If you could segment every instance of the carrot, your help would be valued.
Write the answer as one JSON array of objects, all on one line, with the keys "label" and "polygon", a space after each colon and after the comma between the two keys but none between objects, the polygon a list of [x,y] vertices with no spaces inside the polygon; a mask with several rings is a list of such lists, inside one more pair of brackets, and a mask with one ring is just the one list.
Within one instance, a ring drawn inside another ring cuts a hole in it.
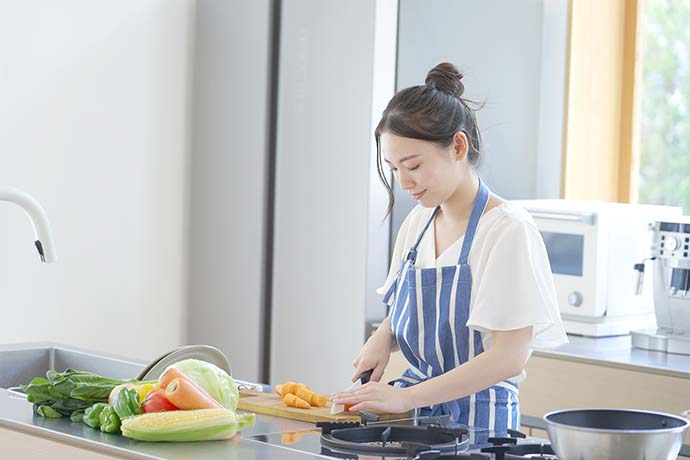
[{"label": "carrot", "polygon": [[309,390],[304,387],[299,387],[294,394],[298,397],[308,402],[310,402],[313,394],[313,392]]},{"label": "carrot", "polygon": [[275,386],[275,390],[278,395],[281,396],[282,399],[283,395],[283,384],[278,384]]},{"label": "carrot", "polygon": [[306,387],[302,387],[297,389],[295,395],[300,398],[308,402],[313,406],[323,407],[326,405],[327,397],[324,395],[319,394],[307,389]]},{"label": "carrot", "polygon": [[289,381],[286,381],[282,386],[282,393],[283,395],[288,394],[296,394],[297,392],[300,388],[304,388],[310,391],[310,387],[306,385]]},{"label": "carrot", "polygon": [[289,381],[286,381],[282,386],[282,393],[283,395],[290,394],[294,394],[296,391],[297,383]]},{"label": "carrot", "polygon": [[321,407],[325,407],[327,403],[328,397],[325,395],[317,393],[314,393],[310,402],[313,406]]},{"label": "carrot", "polygon": [[297,389],[295,395],[304,400],[308,402],[313,406],[321,407],[325,407],[328,399],[326,395],[320,394],[307,389],[307,387],[302,387]]},{"label": "carrot", "polygon": [[307,409],[311,407],[309,403],[291,393],[287,393],[283,400],[288,406],[299,408]]},{"label": "carrot", "polygon": [[166,370],[159,378],[159,384],[161,388],[166,389],[169,383],[173,380],[177,378],[182,378],[191,382],[194,383],[191,378],[181,371],[173,367]]},{"label": "carrot", "polygon": [[203,390],[192,382],[183,378],[176,378],[169,383],[165,391],[165,395],[169,401],[180,409],[185,410],[219,408],[224,407],[216,401]]}]

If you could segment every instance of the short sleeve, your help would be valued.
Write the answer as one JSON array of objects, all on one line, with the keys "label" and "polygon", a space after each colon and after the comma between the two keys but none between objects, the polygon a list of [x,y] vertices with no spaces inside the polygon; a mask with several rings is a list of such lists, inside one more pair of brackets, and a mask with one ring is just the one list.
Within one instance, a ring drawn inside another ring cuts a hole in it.
[{"label": "short sleeve", "polygon": [[[401,263],[406,252],[412,244],[410,241],[410,233],[413,226],[412,221],[416,220],[416,215],[418,212],[418,205],[408,214],[399,229],[397,234],[388,274],[382,286],[376,289],[377,294],[384,296],[394,283],[400,268]],[[394,299],[390,298],[387,304],[391,305]]]},{"label": "short sleeve", "polygon": [[471,310],[467,325],[483,332],[498,330],[512,330],[534,325],[532,348],[539,349],[555,347],[568,342],[558,308],[555,287],[545,246],[537,228],[529,221],[521,219],[513,219],[496,231],[493,241],[488,241],[481,258],[473,282],[471,297]]}]

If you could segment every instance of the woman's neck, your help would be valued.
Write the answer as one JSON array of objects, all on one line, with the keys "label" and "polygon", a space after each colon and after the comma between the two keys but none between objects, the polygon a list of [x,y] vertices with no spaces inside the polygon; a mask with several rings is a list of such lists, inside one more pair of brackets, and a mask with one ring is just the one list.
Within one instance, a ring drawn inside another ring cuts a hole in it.
[{"label": "woman's neck", "polygon": [[461,182],[459,186],[447,201],[441,204],[441,211],[449,221],[457,223],[465,222],[469,219],[475,199],[477,195],[479,186],[479,179],[476,174],[470,172],[467,179]]}]

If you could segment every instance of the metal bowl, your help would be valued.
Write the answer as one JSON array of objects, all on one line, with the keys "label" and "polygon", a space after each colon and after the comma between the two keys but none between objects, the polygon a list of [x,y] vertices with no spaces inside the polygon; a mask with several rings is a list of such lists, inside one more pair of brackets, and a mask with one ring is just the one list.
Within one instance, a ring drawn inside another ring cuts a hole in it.
[{"label": "metal bowl", "polygon": [[547,426],[547,431],[554,451],[560,460],[675,460],[683,442],[684,434],[690,424],[687,419],[666,413],[636,410],[612,409],[573,409],[550,412],[544,416]]},{"label": "metal bowl", "polygon": [[187,359],[196,359],[208,362],[217,366],[231,375],[231,367],[225,354],[217,348],[207,345],[188,345],[176,348],[160,356],[151,362],[141,371],[137,377],[138,380],[148,380],[157,379],[167,367],[177,362]]}]

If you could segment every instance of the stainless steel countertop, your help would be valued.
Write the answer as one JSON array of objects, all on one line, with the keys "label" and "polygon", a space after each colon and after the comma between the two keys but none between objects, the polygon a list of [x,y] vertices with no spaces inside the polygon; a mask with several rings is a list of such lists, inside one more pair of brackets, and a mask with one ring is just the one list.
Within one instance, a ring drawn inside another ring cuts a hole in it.
[{"label": "stainless steel countertop", "polygon": [[[21,395],[0,388],[0,427],[7,428],[28,434],[118,457],[132,459],[162,459],[166,460],[203,459],[213,460],[256,459],[304,460],[324,457],[263,443],[248,439],[242,439],[238,442],[218,441],[178,443],[160,443],[135,441],[116,434],[103,433],[89,427],[82,423],[73,423],[66,417],[56,419],[44,418],[33,414],[32,405]],[[76,347],[50,342],[37,342],[35,343],[0,344],[0,351],[25,350],[39,350],[45,347],[59,347],[64,350],[84,353],[99,358],[107,358],[106,366],[113,366],[113,374],[102,374],[117,378],[129,378],[145,367],[146,362],[134,359],[86,350]],[[298,431],[313,428],[314,424],[257,414],[255,426],[242,430],[242,436],[280,432]],[[32,378],[33,376],[24,376],[24,380]]]},{"label": "stainless steel countertop", "polygon": [[[326,457],[297,451],[248,439],[242,439],[238,442],[217,441],[193,443],[153,443],[131,440],[116,434],[103,433],[80,423],[72,423],[68,418],[46,419],[33,414],[31,404],[22,397],[0,388],[0,426],[91,450],[124,458],[177,460],[186,459],[232,460],[237,459],[261,459],[300,460]],[[636,370],[690,379],[690,356],[675,355],[632,348],[630,344],[630,336],[599,338],[569,336],[570,343],[556,349],[545,351],[535,351],[534,355]],[[243,430],[243,436],[313,429],[313,424],[287,419],[257,414],[256,425]],[[690,446],[683,446],[682,455],[690,455]],[[534,420],[527,425],[541,426],[543,420]],[[13,348],[6,344],[2,349]],[[25,343],[15,347],[24,348]]]},{"label": "stainless steel countertop", "polygon": [[[319,458],[323,457],[254,441],[242,438],[239,442],[217,441],[178,443],[164,443],[142,442],[129,439],[117,434],[102,433],[81,423],[73,423],[66,417],[55,419],[44,418],[33,414],[32,405],[23,398],[4,389],[0,389],[0,426],[98,452],[129,459],[163,459],[167,460],[204,459],[212,460],[255,459],[303,460]],[[313,428],[314,424],[257,414],[256,425],[242,431],[243,436],[289,431],[297,431]]]},{"label": "stainless steel countertop", "polygon": [[690,356],[638,349],[631,346],[631,335],[597,338],[568,335],[570,343],[552,350],[535,351],[533,355],[547,357],[563,359],[639,371],[676,377],[690,379]]}]

